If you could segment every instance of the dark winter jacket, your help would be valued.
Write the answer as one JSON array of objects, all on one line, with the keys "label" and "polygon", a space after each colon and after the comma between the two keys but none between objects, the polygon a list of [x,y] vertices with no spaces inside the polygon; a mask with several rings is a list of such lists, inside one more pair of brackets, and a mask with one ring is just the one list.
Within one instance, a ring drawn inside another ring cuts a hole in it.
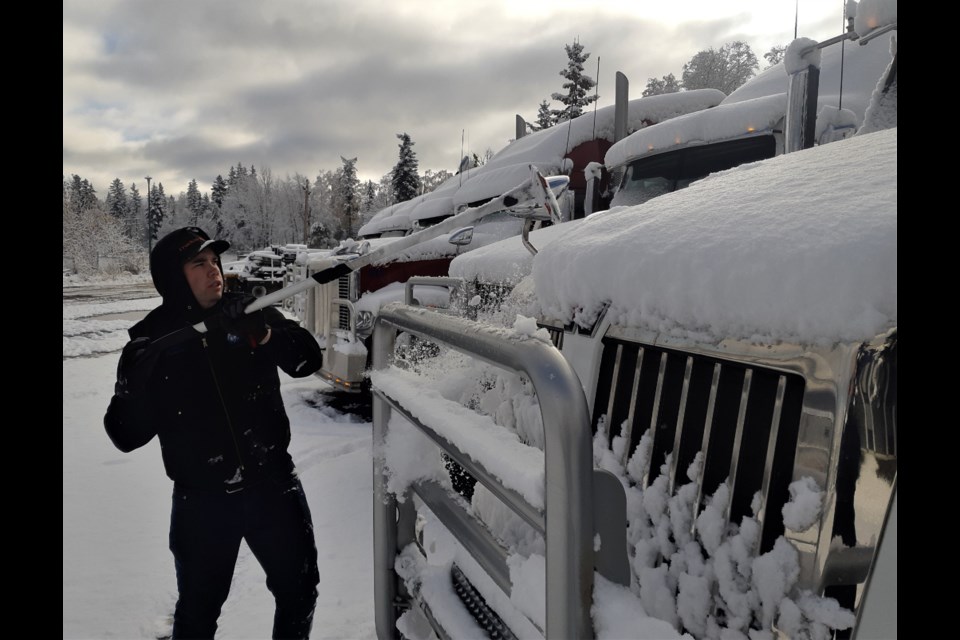
[{"label": "dark winter jacket", "polygon": [[[251,348],[247,342],[218,328],[166,349],[159,358],[145,393],[134,400],[114,395],[105,418],[106,430],[116,446],[123,451],[134,450],[159,435],[167,475],[182,487],[233,488],[260,481],[268,475],[278,477],[289,476],[294,466],[287,451],[290,438],[289,422],[281,399],[277,366],[293,377],[309,376],[321,366],[321,349],[309,333],[271,307],[264,310],[272,334],[266,344]],[[131,338],[146,336],[154,340],[189,323],[180,315],[163,304],[130,330]]]},{"label": "dark winter jacket", "polygon": [[[323,364],[320,348],[309,332],[271,307],[263,310],[271,335],[265,344],[251,347],[248,341],[217,327],[161,350],[143,391],[132,396],[121,393],[113,396],[104,421],[108,435],[119,449],[126,452],[141,447],[158,434],[167,475],[184,488],[222,488],[232,490],[261,481],[268,476],[288,477],[294,468],[287,450],[290,439],[289,422],[284,409],[279,388],[278,366],[293,377],[309,376]],[[206,246],[218,254],[230,246],[222,240],[210,241],[206,233],[194,226],[171,232],[157,243],[150,255],[151,276],[164,302],[128,331],[132,340],[144,336],[153,340],[218,315],[223,304],[238,294],[227,294],[212,308],[205,310],[199,307],[184,274],[184,262]]]}]

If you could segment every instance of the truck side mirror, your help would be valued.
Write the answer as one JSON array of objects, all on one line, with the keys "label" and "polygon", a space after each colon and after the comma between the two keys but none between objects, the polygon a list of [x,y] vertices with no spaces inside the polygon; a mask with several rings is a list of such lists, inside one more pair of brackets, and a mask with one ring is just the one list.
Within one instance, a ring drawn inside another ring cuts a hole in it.
[{"label": "truck side mirror", "polygon": [[472,241],[474,229],[474,226],[466,226],[452,232],[448,240],[449,243],[459,247],[469,245]]}]

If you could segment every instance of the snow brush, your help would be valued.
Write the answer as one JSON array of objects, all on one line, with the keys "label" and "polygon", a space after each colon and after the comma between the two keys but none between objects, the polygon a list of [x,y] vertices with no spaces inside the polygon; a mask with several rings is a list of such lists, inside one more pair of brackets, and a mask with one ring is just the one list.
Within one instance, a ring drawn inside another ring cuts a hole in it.
[{"label": "snow brush", "polygon": [[[248,314],[274,304],[313,287],[329,283],[373,263],[381,261],[419,244],[469,225],[488,215],[504,210],[513,210],[533,214],[542,210],[555,224],[561,222],[559,207],[551,187],[561,190],[568,184],[569,178],[565,176],[550,176],[549,181],[531,163],[530,168],[531,176],[521,184],[498,197],[480,206],[467,209],[435,225],[396,240],[363,255],[322,270],[301,281],[256,299],[243,310]],[[150,347],[161,350],[200,334],[207,333],[208,326],[218,326],[218,315],[204,321],[170,333],[155,340]]]}]

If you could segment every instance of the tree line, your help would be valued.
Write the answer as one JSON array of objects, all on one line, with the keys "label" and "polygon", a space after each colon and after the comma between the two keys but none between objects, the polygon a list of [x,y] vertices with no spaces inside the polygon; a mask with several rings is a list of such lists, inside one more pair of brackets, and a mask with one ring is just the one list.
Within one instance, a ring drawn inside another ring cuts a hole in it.
[{"label": "tree line", "polygon": [[[760,64],[749,45],[741,41],[726,43],[718,49],[711,48],[699,51],[684,65],[679,80],[672,72],[659,78],[649,78],[642,94],[644,97],[687,90],[710,88],[719,89],[728,95],[756,74]],[[563,106],[554,109],[550,100],[544,99],[539,104],[536,117],[526,125],[530,130],[537,131],[580,116],[585,108],[597,100],[599,95],[590,93],[596,86],[596,81],[584,72],[584,64],[590,55],[578,40],[564,47],[567,55],[567,66],[558,73],[565,79],[562,87],[565,91],[551,93],[551,99],[559,102]],[[781,61],[786,47],[778,45],[773,47],[763,56],[770,67]]]},{"label": "tree line", "polygon": [[159,238],[175,228],[191,225],[200,226],[216,237],[228,240],[236,251],[249,251],[274,244],[305,243],[318,248],[335,246],[342,239],[355,236],[360,227],[380,209],[431,191],[455,174],[445,170],[427,170],[421,174],[413,140],[406,132],[397,134],[399,151],[397,164],[378,181],[361,181],[357,174],[358,158],[341,157],[341,166],[334,170],[321,170],[312,178],[298,173],[279,178],[267,167],[236,165],[215,178],[208,191],[202,191],[196,179],[190,180],[186,192],[168,196],[161,181],[152,182],[147,193],[146,182],[125,184],[118,178],[114,179],[101,199],[90,181],[78,175],[63,178],[63,252],[79,273],[98,271],[101,256],[119,257],[119,268],[134,271],[144,268],[146,251]]}]

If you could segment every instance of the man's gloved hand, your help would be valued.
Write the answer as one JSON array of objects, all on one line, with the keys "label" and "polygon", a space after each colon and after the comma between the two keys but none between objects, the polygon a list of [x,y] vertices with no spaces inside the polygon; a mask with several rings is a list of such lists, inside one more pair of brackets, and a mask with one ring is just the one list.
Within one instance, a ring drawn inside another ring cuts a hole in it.
[{"label": "man's gloved hand", "polygon": [[146,389],[149,379],[153,371],[159,356],[159,351],[151,348],[151,339],[144,337],[132,339],[124,348],[118,363],[117,380],[115,387],[115,394],[120,397],[129,398],[139,397]]},{"label": "man's gloved hand", "polygon": [[268,330],[265,315],[262,309],[246,315],[243,310],[257,299],[251,295],[244,296],[226,301],[222,305],[223,326],[227,332],[245,338],[251,348],[256,346],[267,336]]}]

